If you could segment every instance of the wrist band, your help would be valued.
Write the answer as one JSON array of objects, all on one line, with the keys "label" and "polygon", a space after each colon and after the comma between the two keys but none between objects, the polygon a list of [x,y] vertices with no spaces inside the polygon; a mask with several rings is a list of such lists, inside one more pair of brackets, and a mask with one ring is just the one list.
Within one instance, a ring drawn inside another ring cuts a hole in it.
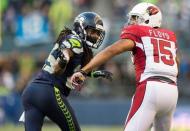
[{"label": "wrist band", "polygon": [[85,71],[81,70],[78,71],[81,72],[86,78],[87,74]]}]

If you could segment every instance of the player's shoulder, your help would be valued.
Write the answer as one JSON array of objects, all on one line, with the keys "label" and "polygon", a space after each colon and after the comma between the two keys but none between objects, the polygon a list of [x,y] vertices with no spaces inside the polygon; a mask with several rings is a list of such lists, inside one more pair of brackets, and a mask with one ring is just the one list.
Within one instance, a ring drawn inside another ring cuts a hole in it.
[{"label": "player's shoulder", "polygon": [[160,28],[160,31],[165,33],[168,34],[168,39],[172,41],[176,42],[176,36],[175,32],[169,29],[165,28]]},{"label": "player's shoulder", "polygon": [[80,41],[82,40],[80,39],[79,35],[72,33],[73,34],[69,34],[67,37],[67,39],[76,39]]},{"label": "player's shoulder", "polygon": [[82,41],[78,35],[74,34],[70,34],[67,38],[67,40],[71,45],[72,48],[82,48],[83,47],[82,43],[83,45]]},{"label": "player's shoulder", "polygon": [[126,25],[128,26],[124,26],[121,32],[120,37],[122,39],[127,39],[125,38],[130,39],[134,41],[140,41],[138,42],[142,41],[140,40],[142,36],[146,34],[147,31],[146,31],[149,27],[138,25]]},{"label": "player's shoulder", "polygon": [[83,46],[82,40],[81,40],[79,36],[74,34],[72,34],[68,35],[64,40],[63,38],[61,45],[66,47],[67,48],[82,48]]},{"label": "player's shoulder", "polygon": [[74,53],[79,54],[83,52],[83,43],[79,36],[75,34],[70,34],[66,37],[67,38],[63,40],[61,44],[62,48],[67,48],[71,49]]},{"label": "player's shoulder", "polygon": [[128,26],[124,26],[122,29],[122,30],[121,34],[128,33],[139,35],[143,32],[144,32],[149,29],[151,28],[147,26],[137,25],[126,25]]}]

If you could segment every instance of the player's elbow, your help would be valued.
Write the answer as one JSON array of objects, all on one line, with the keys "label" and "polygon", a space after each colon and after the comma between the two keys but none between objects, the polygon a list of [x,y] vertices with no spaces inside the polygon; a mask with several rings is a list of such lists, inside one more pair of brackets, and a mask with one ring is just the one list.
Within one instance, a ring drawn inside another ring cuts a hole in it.
[{"label": "player's elbow", "polygon": [[67,64],[69,61],[69,59],[68,61],[65,57],[63,58],[57,59],[59,60],[55,63],[54,68],[54,74],[60,74],[64,72],[66,68]]}]

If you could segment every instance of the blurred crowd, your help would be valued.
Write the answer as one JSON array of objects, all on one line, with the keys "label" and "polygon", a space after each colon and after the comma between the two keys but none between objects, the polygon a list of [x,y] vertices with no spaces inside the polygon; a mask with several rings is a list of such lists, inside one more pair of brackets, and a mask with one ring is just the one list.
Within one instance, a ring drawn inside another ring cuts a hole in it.
[{"label": "blurred crowd", "polygon": [[[5,88],[9,90],[15,90],[21,92],[27,83],[42,66],[45,59],[52,46],[52,44],[56,37],[64,26],[72,27],[72,22],[75,16],[81,12],[86,11],[94,11],[98,13],[103,17],[106,29],[106,37],[103,45],[100,50],[119,38],[119,34],[122,27],[126,21],[126,15],[130,8],[141,0],[99,0],[37,0],[2,0],[0,9],[1,13],[1,44],[0,51],[1,49],[0,58],[0,82],[1,88]],[[151,2],[159,6],[163,13],[163,26],[174,30],[177,34],[180,51],[182,58],[180,67],[181,71],[180,78],[190,80],[190,52],[189,54],[190,46],[189,42],[190,40],[190,32],[186,29],[190,29],[190,0],[184,0],[180,1],[176,0],[151,0]],[[101,67],[112,71],[115,77],[114,82],[111,83],[103,80],[91,80],[86,84],[91,88],[86,89],[83,93],[88,96],[107,95],[108,97],[113,95],[118,96],[126,96],[131,95],[134,90],[134,71],[132,63],[131,63],[129,54],[124,54],[108,62],[103,66]],[[181,89],[188,90],[188,87],[181,87]],[[190,86],[187,82],[184,86]],[[105,4],[107,8],[104,8]]]},{"label": "blurred crowd", "polygon": [[[106,30],[106,37],[103,45],[99,50],[107,46],[119,38],[120,31],[126,20],[126,14],[134,5],[143,0],[0,0],[0,16],[1,20],[0,27],[1,32],[0,33],[0,96],[5,96],[11,92],[14,92],[19,95],[21,94],[26,85],[41,68],[49,52],[56,37],[65,25],[66,26],[72,28],[72,23],[75,16],[84,11],[94,11],[100,14],[103,18]],[[190,29],[190,0],[148,0],[151,2],[159,6],[163,13],[163,26],[171,29],[176,32],[181,55],[182,58],[180,68],[179,83],[180,87],[179,89],[181,97],[190,97],[190,82],[189,84],[190,76],[190,33],[188,29]],[[87,88],[82,91],[80,95],[74,93],[72,97],[100,97],[107,98],[114,97],[123,98],[131,96],[134,91],[135,81],[135,73],[130,58],[130,54],[127,53],[116,57],[101,67],[99,67],[111,71],[114,75],[114,81],[110,82],[105,80],[98,80],[90,79],[86,84]],[[0,105],[1,107],[1,100]]]}]

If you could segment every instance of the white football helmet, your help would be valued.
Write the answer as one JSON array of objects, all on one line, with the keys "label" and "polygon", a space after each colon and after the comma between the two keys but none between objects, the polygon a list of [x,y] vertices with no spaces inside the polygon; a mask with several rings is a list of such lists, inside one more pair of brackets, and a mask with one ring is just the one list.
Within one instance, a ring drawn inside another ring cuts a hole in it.
[{"label": "white football helmet", "polygon": [[162,22],[162,14],[159,8],[156,6],[150,3],[145,2],[141,2],[143,3],[140,3],[134,6],[130,12],[129,11],[128,18],[129,16],[128,20],[128,24],[134,24],[134,22],[139,25],[143,25],[153,27],[160,27]]}]

